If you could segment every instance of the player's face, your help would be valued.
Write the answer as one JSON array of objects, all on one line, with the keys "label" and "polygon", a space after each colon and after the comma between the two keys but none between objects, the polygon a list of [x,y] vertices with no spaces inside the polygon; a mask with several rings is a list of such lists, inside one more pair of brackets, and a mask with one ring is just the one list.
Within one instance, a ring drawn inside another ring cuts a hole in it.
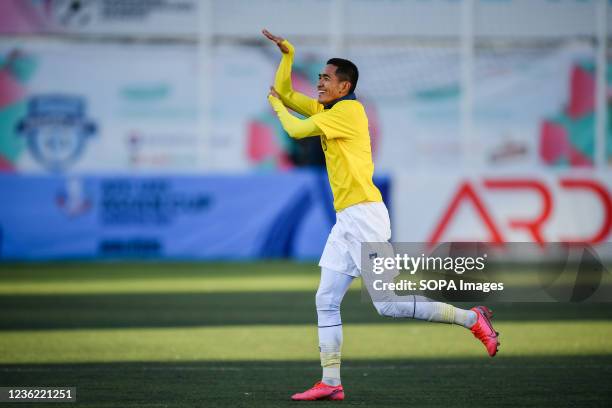
[{"label": "player's face", "polygon": [[348,94],[350,87],[350,82],[339,80],[336,74],[336,66],[329,64],[325,66],[325,69],[319,75],[319,79],[317,87],[318,93],[318,103],[325,104],[332,102],[332,101]]}]

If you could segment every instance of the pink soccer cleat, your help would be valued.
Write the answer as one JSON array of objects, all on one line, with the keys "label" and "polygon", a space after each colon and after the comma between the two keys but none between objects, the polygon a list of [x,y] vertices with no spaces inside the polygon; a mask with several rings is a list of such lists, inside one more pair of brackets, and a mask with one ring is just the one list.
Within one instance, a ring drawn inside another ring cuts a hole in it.
[{"label": "pink soccer cleat", "polygon": [[500,344],[498,340],[499,333],[494,330],[490,320],[493,315],[491,310],[484,306],[478,306],[471,309],[473,311],[478,315],[477,321],[471,329],[471,330],[475,337],[479,339],[485,346],[489,355],[493,358],[496,354]]},{"label": "pink soccer cleat", "polygon": [[292,395],[291,399],[295,401],[304,401],[327,400],[335,400],[339,401],[344,400],[344,391],[342,385],[335,386],[331,386],[324,383],[320,381],[316,383],[313,387],[303,392]]}]

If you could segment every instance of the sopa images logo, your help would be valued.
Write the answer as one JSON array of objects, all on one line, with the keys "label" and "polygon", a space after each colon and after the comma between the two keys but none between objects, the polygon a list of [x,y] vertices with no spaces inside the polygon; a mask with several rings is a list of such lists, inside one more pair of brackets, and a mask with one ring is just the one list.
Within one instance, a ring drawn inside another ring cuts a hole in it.
[{"label": "sopa images logo", "polygon": [[26,138],[28,148],[35,160],[50,171],[62,171],[78,159],[84,151],[87,139],[96,133],[97,125],[86,117],[86,102],[81,96],[55,94],[53,95],[39,95],[31,97],[28,103],[28,115],[17,124],[17,133]]}]

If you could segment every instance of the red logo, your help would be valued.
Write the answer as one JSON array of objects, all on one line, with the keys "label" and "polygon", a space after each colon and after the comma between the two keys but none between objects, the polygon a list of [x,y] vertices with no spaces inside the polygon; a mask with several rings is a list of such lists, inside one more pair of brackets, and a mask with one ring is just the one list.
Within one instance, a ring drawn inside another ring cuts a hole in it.
[{"label": "red logo", "polygon": [[[542,181],[530,179],[484,179],[482,183],[487,193],[494,194],[501,191],[512,191],[521,194],[530,194],[537,197],[540,204],[537,214],[531,218],[510,218],[506,220],[507,226],[512,229],[526,231],[535,243],[543,244],[547,242],[543,234],[543,229],[550,220],[553,212],[553,196],[547,185]],[[474,208],[478,217],[488,233],[488,242],[499,244],[506,242],[500,227],[500,221],[495,219],[480,197],[470,181],[464,181],[460,185],[427,241],[432,245],[443,241],[443,236],[450,222],[455,216],[461,204],[467,200]],[[606,187],[597,181],[592,179],[561,178],[558,183],[564,194],[573,194],[579,191],[588,193],[595,197],[601,205],[604,216],[600,226],[595,232],[587,236],[559,236],[554,242],[581,243],[594,244],[604,242],[610,233],[612,226],[612,201]]]}]

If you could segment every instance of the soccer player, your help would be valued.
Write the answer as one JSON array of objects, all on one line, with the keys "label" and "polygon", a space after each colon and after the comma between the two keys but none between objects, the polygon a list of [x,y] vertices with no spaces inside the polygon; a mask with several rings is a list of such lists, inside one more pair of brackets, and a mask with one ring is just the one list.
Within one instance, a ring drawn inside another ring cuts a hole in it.
[{"label": "soccer player", "polygon": [[[283,54],[268,99],[286,132],[292,137],[298,139],[319,135],[324,154],[336,212],[336,223],[331,231],[319,263],[321,270],[320,284],[316,296],[320,357],[323,370],[322,379],[305,392],[294,394],[292,400],[343,400],[345,395],[340,376],[342,329],[340,304],[353,279],[361,275],[361,242],[387,242],[391,236],[389,215],[379,191],[372,181],[374,167],[372,162],[368,121],[364,108],[355,95],[355,90],[358,80],[358,68],[349,60],[338,58],[331,58],[320,74],[317,87],[318,100],[292,90],[291,71],[295,48],[286,40],[263,29],[263,35],[276,44]],[[466,310],[419,296],[410,296],[408,301],[374,300],[374,306],[380,315],[397,318],[407,318],[461,325],[469,329],[485,346],[489,355],[494,357],[499,346],[498,337],[490,322],[491,311],[482,305]],[[287,108],[304,115],[307,119],[300,119],[292,115]]]}]

